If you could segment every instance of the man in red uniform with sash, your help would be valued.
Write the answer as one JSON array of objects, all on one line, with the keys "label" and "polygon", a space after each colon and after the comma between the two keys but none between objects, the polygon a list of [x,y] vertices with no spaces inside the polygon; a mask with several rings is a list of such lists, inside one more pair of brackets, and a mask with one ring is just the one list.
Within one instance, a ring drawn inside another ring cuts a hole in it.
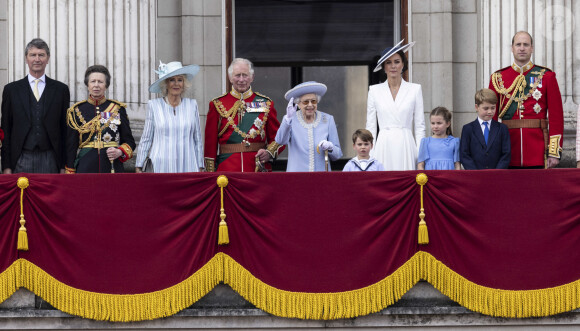
[{"label": "man in red uniform with sash", "polygon": [[254,72],[252,64],[248,59],[236,58],[228,68],[229,79],[232,84],[232,90],[228,93],[212,100],[209,104],[205,133],[205,165],[206,171],[228,171],[243,172],[266,171],[271,169],[270,161],[276,157],[283,147],[275,142],[275,137],[280,124],[272,100],[265,96],[252,91],[251,84],[254,78]]},{"label": "man in red uniform with sash", "polygon": [[552,168],[558,165],[562,149],[564,123],[563,118],[563,107],[561,95],[555,74],[550,69],[533,64],[530,60],[533,50],[533,40],[530,34],[524,31],[520,31],[515,34],[512,40],[512,50],[515,60],[513,64],[492,74],[489,86],[498,96],[497,110],[494,119],[500,119],[509,129],[511,144],[511,155],[510,168]]}]

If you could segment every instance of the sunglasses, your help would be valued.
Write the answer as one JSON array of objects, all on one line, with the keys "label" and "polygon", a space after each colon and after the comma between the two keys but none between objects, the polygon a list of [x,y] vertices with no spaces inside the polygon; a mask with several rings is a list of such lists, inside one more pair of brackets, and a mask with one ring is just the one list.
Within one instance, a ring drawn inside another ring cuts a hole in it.
[{"label": "sunglasses", "polygon": [[300,102],[303,106],[307,106],[310,103],[312,103],[312,105],[315,105],[319,102],[315,99],[313,100],[305,100]]}]

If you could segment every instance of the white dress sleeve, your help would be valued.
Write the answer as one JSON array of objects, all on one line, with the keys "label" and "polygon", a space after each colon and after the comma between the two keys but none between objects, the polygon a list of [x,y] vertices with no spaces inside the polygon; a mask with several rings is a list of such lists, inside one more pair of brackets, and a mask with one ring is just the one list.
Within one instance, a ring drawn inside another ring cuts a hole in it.
[{"label": "white dress sleeve", "polygon": [[422,93],[422,89],[420,84],[415,97],[414,116],[414,134],[417,147],[418,151],[422,140],[425,136],[425,126],[424,109]]},{"label": "white dress sleeve", "polygon": [[155,128],[153,109],[152,102],[153,104],[154,100],[149,100],[147,108],[147,113],[143,132],[138,146],[138,150],[136,162],[136,167],[142,167],[149,152],[153,141]]}]

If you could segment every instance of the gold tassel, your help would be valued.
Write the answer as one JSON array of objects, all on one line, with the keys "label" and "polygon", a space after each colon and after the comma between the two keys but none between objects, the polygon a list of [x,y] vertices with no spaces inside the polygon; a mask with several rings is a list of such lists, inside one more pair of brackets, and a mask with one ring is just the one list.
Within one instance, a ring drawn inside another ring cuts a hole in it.
[{"label": "gold tassel", "polygon": [[219,228],[218,245],[224,245],[229,244],[229,236],[227,224],[224,220],[225,216],[224,212],[223,214],[223,209],[221,209],[221,213],[220,216],[222,219],[219,224]]},{"label": "gold tassel", "polygon": [[423,220],[421,220],[419,224],[418,241],[418,243],[422,245],[427,244],[429,243],[429,239],[427,226],[425,221]]},{"label": "gold tassel", "polygon": [[24,191],[29,185],[29,180],[25,177],[20,177],[17,182],[17,186],[21,189],[20,202],[20,210],[21,208],[20,218],[19,222],[21,226],[20,226],[18,234],[17,249],[24,251],[28,251],[29,247],[28,246],[28,242],[27,231],[25,225],[26,222],[24,218],[23,209],[23,197]]},{"label": "gold tassel", "polygon": [[224,195],[223,191],[224,187],[228,185],[228,180],[226,176],[220,175],[217,180],[217,184],[220,188],[221,192],[221,199],[220,218],[221,220],[219,224],[218,241],[218,245],[225,245],[229,244],[229,236],[227,224],[225,221],[226,215],[225,213],[223,199]]},{"label": "gold tassel", "polygon": [[418,233],[418,244],[425,245],[429,243],[428,229],[426,223],[424,219],[425,217],[423,201],[423,186],[427,183],[428,179],[427,175],[423,173],[419,173],[416,177],[416,181],[420,186],[420,197],[421,207],[419,216],[420,218]]}]

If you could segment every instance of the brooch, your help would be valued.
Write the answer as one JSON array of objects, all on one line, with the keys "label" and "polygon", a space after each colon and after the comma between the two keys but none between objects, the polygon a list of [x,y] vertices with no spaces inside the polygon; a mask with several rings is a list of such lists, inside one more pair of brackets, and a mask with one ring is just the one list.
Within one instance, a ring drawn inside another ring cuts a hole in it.
[{"label": "brooch", "polygon": [[108,133],[107,133],[103,136],[102,140],[103,138],[103,141],[108,143],[109,142],[112,140],[112,136]]}]

